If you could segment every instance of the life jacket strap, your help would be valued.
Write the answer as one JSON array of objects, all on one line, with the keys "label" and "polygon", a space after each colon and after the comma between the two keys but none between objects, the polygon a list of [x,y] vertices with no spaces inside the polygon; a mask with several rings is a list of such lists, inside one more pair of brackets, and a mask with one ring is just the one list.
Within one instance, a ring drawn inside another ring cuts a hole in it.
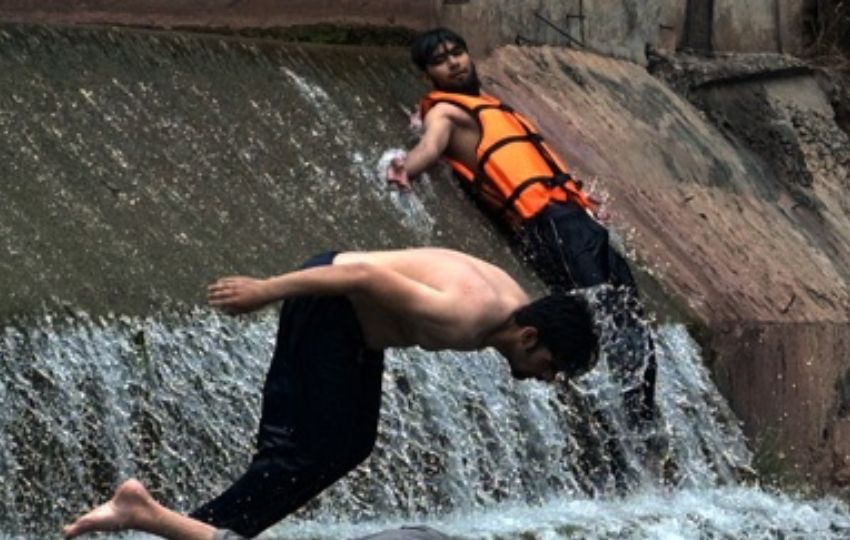
[{"label": "life jacket strap", "polygon": [[486,180],[486,174],[484,168],[492,155],[501,148],[517,142],[530,142],[534,145],[535,141],[542,140],[541,135],[534,133],[528,133],[526,134],[507,137],[498,141],[488,148],[481,156],[478,161],[472,187],[476,191],[480,190],[481,186]]},{"label": "life jacket strap", "polygon": [[540,183],[551,189],[559,188],[563,189],[568,196],[574,196],[573,190],[568,187],[568,182],[573,182],[579,191],[582,187],[581,182],[576,180],[568,173],[559,173],[552,176],[541,176],[530,178],[524,181],[507,197],[502,206],[498,211],[500,214],[505,212],[510,209],[519,198],[525,190],[535,184]]},{"label": "life jacket strap", "polygon": [[592,202],[582,191],[582,183],[574,178],[562,168],[544,143],[544,137],[510,106],[502,102],[481,104],[473,106],[444,98],[432,99],[432,104],[443,102],[450,103],[463,109],[477,122],[483,135],[483,125],[481,119],[482,111],[496,109],[512,115],[525,134],[506,137],[497,141],[483,152],[477,163],[470,182],[466,184],[472,194],[481,194],[488,177],[484,169],[492,155],[501,148],[509,144],[526,141],[532,145],[551,171],[551,175],[540,176],[527,179],[520,183],[504,201],[497,213],[501,214],[512,208],[523,192],[533,185],[539,183],[551,190],[560,189],[569,198],[576,198],[584,205],[588,205]]},{"label": "life jacket strap", "polygon": [[[531,130],[522,119],[515,115],[515,117],[526,133],[534,137],[530,140],[540,155],[550,168],[555,176],[566,174],[569,174],[562,169],[551,155],[546,147],[543,145],[544,139],[540,134]],[[513,112],[511,109],[509,112]]]}]

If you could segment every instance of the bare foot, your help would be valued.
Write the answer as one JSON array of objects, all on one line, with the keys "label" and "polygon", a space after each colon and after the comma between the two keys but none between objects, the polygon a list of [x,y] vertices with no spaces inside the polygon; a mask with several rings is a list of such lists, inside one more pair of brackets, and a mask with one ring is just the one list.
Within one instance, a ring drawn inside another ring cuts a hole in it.
[{"label": "bare foot", "polygon": [[73,523],[64,527],[63,532],[64,537],[69,539],[86,533],[106,531],[117,531],[132,528],[139,522],[143,514],[151,512],[156,503],[141,483],[133,478],[121,484],[116,491],[112,499],[79,518]]}]

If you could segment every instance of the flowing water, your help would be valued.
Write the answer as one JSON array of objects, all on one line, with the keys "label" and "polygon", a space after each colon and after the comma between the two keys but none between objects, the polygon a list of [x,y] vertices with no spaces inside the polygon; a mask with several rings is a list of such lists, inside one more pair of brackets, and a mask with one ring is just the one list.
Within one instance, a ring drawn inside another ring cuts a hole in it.
[{"label": "flowing water", "polygon": [[[260,388],[273,344],[276,317],[272,310],[239,319],[169,301],[193,298],[171,282],[198,282],[199,268],[245,267],[257,272],[290,267],[320,247],[449,243],[500,263],[534,289],[522,266],[444,181],[424,185],[414,197],[385,190],[376,173],[389,149],[407,144],[405,122],[388,123],[387,115],[401,115],[420,89],[398,51],[309,48],[119,31],[0,27],[0,122],[4,200],[1,283],[20,283],[20,289],[2,291],[8,314],[30,297],[57,298],[44,309],[26,308],[0,325],[0,539],[48,538],[64,522],[107,497],[120,479],[139,476],[163,502],[186,511],[224,488],[248,463],[258,417]],[[424,523],[462,538],[850,538],[850,514],[844,504],[829,499],[809,500],[760,488],[752,480],[750,451],[735,419],[712,384],[697,347],[681,325],[664,325],[657,329],[658,419],[655,425],[632,428],[622,407],[623,380],[610,369],[606,346],[597,369],[564,387],[511,380],[505,362],[491,351],[469,354],[392,350],[387,355],[380,437],[375,452],[363,465],[265,536],[280,539],[349,538],[408,523]],[[103,298],[116,311],[137,296],[161,298],[165,308],[135,315],[113,315],[89,297]],[[75,263],[95,257],[103,269]],[[122,276],[120,261],[139,261]],[[231,252],[220,237],[245,248]],[[286,230],[288,243],[275,238]]]},{"label": "flowing water", "polygon": [[[465,538],[742,538],[839,538],[850,533],[850,516],[841,504],[829,500],[805,501],[739,483],[751,457],[735,420],[713,387],[696,346],[682,326],[665,325],[658,330],[658,400],[661,416],[655,432],[636,434],[616,425],[620,410],[619,391],[603,356],[598,368],[562,390],[537,382],[513,382],[504,361],[491,351],[469,354],[393,350],[388,353],[379,443],[375,452],[363,465],[292,518],[267,533],[268,538],[345,538],[413,522],[424,523]],[[201,309],[185,313],[158,316],[91,318],[83,313],[42,317],[35,326],[6,326],[0,342],[3,414],[0,418],[3,532],[9,537],[35,538],[107,495],[118,480],[132,476],[142,477],[161,499],[186,511],[223,487],[246,465],[257,420],[258,393],[273,344],[274,312],[239,320]],[[661,451],[646,452],[646,441],[661,435],[668,441]],[[612,459],[612,442],[624,456]],[[635,473],[624,476],[623,464]]]}]

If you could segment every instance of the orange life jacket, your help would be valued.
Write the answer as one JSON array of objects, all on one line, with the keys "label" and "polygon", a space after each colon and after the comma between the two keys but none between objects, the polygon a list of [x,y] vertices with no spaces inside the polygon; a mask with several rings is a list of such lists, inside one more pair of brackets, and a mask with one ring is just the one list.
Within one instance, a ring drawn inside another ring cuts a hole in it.
[{"label": "orange life jacket", "polygon": [[482,135],[476,150],[477,163],[475,171],[460,162],[452,159],[446,159],[457,174],[467,182],[473,193],[501,213],[511,210],[515,211],[523,220],[531,218],[552,201],[565,202],[572,199],[587,210],[595,205],[581,188],[581,183],[573,179],[566,166],[548,146],[538,131],[530,121],[496,98],[486,95],[475,96],[437,91],[432,91],[421,101],[420,110],[422,119],[435,104],[442,102],[452,103],[468,112],[478,123]]}]

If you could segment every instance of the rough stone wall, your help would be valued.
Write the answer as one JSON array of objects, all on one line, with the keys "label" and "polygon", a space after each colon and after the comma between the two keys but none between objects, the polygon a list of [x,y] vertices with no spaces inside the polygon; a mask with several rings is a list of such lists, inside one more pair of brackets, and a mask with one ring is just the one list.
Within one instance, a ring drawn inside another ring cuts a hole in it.
[{"label": "rough stone wall", "polygon": [[715,50],[722,51],[752,52],[765,51],[778,51],[778,5],[776,0],[714,0],[713,43]]},{"label": "rough stone wall", "polygon": [[671,52],[678,50],[681,44],[684,32],[687,12],[687,4],[686,0],[661,0],[659,8],[659,31],[658,38],[655,44],[656,48],[662,51]]},{"label": "rough stone wall", "polygon": [[658,33],[659,0],[531,0],[524,2],[509,0],[471,0],[465,3],[444,3],[440,10],[440,21],[471,37],[478,47],[475,52],[488,52],[495,47],[520,40],[538,44],[563,45],[581,47],[644,64],[646,43],[655,43]]},{"label": "rough stone wall", "polygon": [[659,38],[654,44],[661,50],[672,51],[683,47],[724,52],[776,52],[792,54],[800,54],[803,50],[803,20],[804,0],[660,0],[660,27]]}]

